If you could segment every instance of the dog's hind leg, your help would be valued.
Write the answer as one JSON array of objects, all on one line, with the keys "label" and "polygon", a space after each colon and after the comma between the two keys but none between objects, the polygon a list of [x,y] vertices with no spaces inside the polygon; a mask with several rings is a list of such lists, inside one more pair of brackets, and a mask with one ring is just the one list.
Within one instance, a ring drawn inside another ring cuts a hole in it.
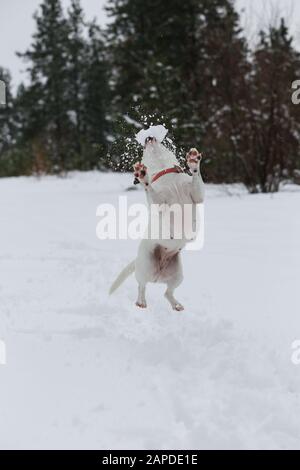
[{"label": "dog's hind leg", "polygon": [[170,282],[168,285],[165,295],[166,298],[170,303],[173,309],[174,310],[178,311],[182,311],[184,310],[184,306],[182,304],[178,302],[174,296],[174,289],[179,286],[175,285],[175,286]]},{"label": "dog's hind leg", "polygon": [[173,309],[177,311],[181,311],[185,309],[184,308],[182,304],[178,302],[174,296],[174,290],[182,283],[183,279],[182,269],[180,260],[178,259],[176,272],[174,272],[174,274],[170,280],[168,280],[167,285],[167,289],[164,295],[165,295],[166,298],[170,303]]},{"label": "dog's hind leg", "polygon": [[139,282],[138,289],[138,298],[136,304],[139,308],[147,308],[146,300],[145,296],[145,292],[146,286],[145,284],[140,284]]},{"label": "dog's hind leg", "polygon": [[136,305],[141,308],[146,308],[145,290],[148,282],[152,282],[154,279],[154,271],[155,267],[154,265],[152,252],[153,250],[151,243],[149,246],[149,240],[143,239],[140,244],[136,261],[135,268],[135,275],[138,285],[138,298],[136,302]]}]

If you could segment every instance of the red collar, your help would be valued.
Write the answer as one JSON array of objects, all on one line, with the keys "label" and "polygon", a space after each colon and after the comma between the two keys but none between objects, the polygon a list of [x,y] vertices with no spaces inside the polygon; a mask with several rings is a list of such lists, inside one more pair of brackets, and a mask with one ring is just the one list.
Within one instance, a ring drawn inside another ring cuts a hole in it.
[{"label": "red collar", "polygon": [[152,180],[152,184],[153,183],[162,176],[167,174],[170,173],[183,173],[183,171],[180,167],[176,166],[174,166],[174,167],[162,170],[162,171],[153,176]]}]

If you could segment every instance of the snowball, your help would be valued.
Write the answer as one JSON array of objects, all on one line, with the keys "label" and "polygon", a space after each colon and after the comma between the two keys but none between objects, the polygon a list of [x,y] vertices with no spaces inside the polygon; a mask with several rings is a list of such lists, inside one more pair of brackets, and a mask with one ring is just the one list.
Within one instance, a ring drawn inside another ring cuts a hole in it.
[{"label": "snowball", "polygon": [[146,138],[149,137],[155,137],[158,142],[162,142],[163,140],[166,136],[168,132],[168,128],[167,130],[163,125],[158,125],[154,126],[150,126],[148,129],[139,131],[135,136],[138,143],[144,146]]}]

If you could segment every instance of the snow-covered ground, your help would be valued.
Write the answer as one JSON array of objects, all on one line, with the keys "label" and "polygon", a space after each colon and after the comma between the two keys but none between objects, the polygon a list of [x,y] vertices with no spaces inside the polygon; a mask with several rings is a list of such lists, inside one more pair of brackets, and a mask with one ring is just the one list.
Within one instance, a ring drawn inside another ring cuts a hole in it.
[{"label": "snow-covered ground", "polygon": [[135,308],[136,284],[133,276],[109,299],[107,292],[116,275],[135,255],[138,242],[118,241],[99,241],[96,236],[96,208],[102,202],[117,203],[119,195],[127,195],[131,202],[144,201],[143,191],[124,192],[132,180],[131,176],[95,173],[75,173],[66,179],[50,177],[41,179],[17,178],[0,180],[0,338],[6,342],[7,364],[0,367],[0,448],[144,448],[212,449],[217,448],[300,449],[300,368],[291,363],[291,343],[300,337],[299,285],[300,275],[300,187],[287,187],[279,194],[250,196],[238,187],[207,186],[205,246],[202,252],[184,252],[185,281],[176,294],[187,309],[182,313],[173,312],[162,295],[164,287],[153,285],[148,288],[148,310],[140,311]]}]

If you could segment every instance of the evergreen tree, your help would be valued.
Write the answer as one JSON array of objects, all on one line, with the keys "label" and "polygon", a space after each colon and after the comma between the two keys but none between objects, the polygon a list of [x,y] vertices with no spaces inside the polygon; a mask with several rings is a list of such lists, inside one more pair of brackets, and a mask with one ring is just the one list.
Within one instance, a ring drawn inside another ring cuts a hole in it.
[{"label": "evergreen tree", "polygon": [[111,128],[109,123],[110,105],[110,92],[108,80],[108,68],[103,34],[100,28],[93,22],[88,29],[88,37],[86,59],[86,65],[83,72],[84,86],[84,122],[88,153],[85,158],[88,163],[90,168],[108,166],[106,159],[107,151],[107,139]]},{"label": "evergreen tree", "polygon": [[242,151],[245,173],[243,180],[252,192],[260,191],[265,192],[277,191],[281,180],[292,175],[294,169],[299,168],[300,158],[300,146],[299,142],[300,130],[300,108],[291,102],[291,83],[299,76],[300,64],[300,54],[293,48],[293,42],[283,19],[278,27],[271,27],[268,32],[261,32],[261,39],[254,53],[253,70],[249,80],[249,88],[250,92],[247,109],[247,117],[244,123],[245,129],[243,136],[244,147]]},{"label": "evergreen tree", "polygon": [[87,64],[86,55],[87,57],[87,45],[84,36],[84,29],[85,29],[83,12],[79,0],[72,0],[71,5],[68,11],[68,41],[66,42],[67,58],[68,102],[68,114],[70,121],[72,138],[70,144],[69,152],[73,153],[72,163],[76,166],[75,159],[81,167],[82,164],[85,124],[84,123],[84,95],[85,79],[84,75]]},{"label": "evergreen tree", "polygon": [[6,85],[6,104],[1,106],[0,107],[0,176],[17,176],[31,173],[32,167],[31,157],[25,144],[22,148],[17,146],[22,132],[22,122],[19,118],[16,98],[13,96],[11,88],[11,78],[10,73],[2,68],[0,68],[0,79],[3,80]]},{"label": "evergreen tree", "polygon": [[71,165],[67,158],[70,139],[70,117],[68,113],[68,67],[67,58],[68,26],[63,14],[60,0],[46,0],[41,4],[39,13],[35,14],[37,30],[33,37],[33,42],[29,50],[22,54],[18,54],[29,62],[28,70],[30,74],[31,83],[27,96],[32,105],[32,111],[28,121],[29,132],[34,130],[35,134],[47,135],[46,141],[47,145],[46,151],[51,162],[51,167],[58,171],[66,170]]},{"label": "evergreen tree", "polygon": [[86,169],[97,167],[106,142],[107,125],[106,121],[108,90],[103,42],[99,28],[95,24],[85,25],[83,12],[79,0],[72,0],[66,19],[59,0],[45,1],[41,5],[40,13],[35,15],[37,30],[33,37],[33,43],[28,51],[19,55],[29,61],[30,86],[20,89],[17,102],[20,115],[26,115],[22,138],[23,142],[30,143],[35,168],[43,168],[47,171],[63,171],[75,168]]},{"label": "evergreen tree", "polygon": [[184,95],[184,83],[181,77],[187,75],[188,71],[187,56],[186,52],[191,30],[191,21],[193,21],[197,2],[190,0],[184,2],[177,0],[161,2],[153,0],[109,0],[107,9],[110,21],[107,33],[107,38],[113,73],[111,80],[113,90],[115,111],[122,115],[138,111],[142,114],[158,115],[163,113],[176,123],[179,114],[187,105]]},{"label": "evergreen tree", "polygon": [[[157,116],[164,114],[173,131],[179,146],[187,147],[192,144],[207,148],[212,158],[210,166],[210,178],[237,178],[237,170],[233,171],[228,166],[235,166],[234,154],[236,150],[232,145],[232,138],[236,124],[240,122],[239,109],[244,87],[239,88],[247,69],[247,50],[245,42],[240,33],[239,18],[230,0],[176,0],[160,2],[153,0],[110,0],[107,8],[110,19],[107,35],[113,74],[111,78],[114,98],[113,104],[116,115],[153,114]],[[224,156],[228,157],[224,163]]]},{"label": "evergreen tree", "polygon": [[0,104],[0,155],[2,155],[13,142],[14,134],[13,109],[13,100],[11,90],[11,78],[10,73],[6,70],[0,66],[0,79],[5,85],[5,92],[6,104]]},{"label": "evergreen tree", "polygon": [[[108,0],[109,23],[104,35],[95,22],[86,25],[80,0],[72,0],[65,18],[60,0],[44,0],[35,16],[37,26],[31,46],[21,57],[27,60],[30,77],[29,85],[20,85],[14,98],[11,94],[10,79],[8,72],[0,68],[0,77],[7,83],[7,106],[0,109],[0,175],[13,175],[105,167],[109,165],[106,150],[108,141],[115,141],[109,152],[115,168],[119,168],[122,152],[135,159],[141,158],[140,149],[131,138],[141,127],[159,123],[165,124],[183,156],[186,148],[194,145],[205,151],[204,169],[210,181],[221,182],[243,181],[251,192],[277,190],[281,180],[292,176],[294,170],[299,167],[300,107],[291,103],[291,83],[299,77],[300,54],[295,49],[284,21],[278,26],[261,33],[259,43],[252,54],[248,49],[239,24],[239,17],[231,0]],[[122,167],[130,170],[132,163],[129,158]]]},{"label": "evergreen tree", "polygon": [[[205,19],[201,34],[202,49],[199,55],[198,70],[195,70],[198,93],[197,104],[199,111],[198,118],[202,125],[202,134],[200,143],[208,153],[207,171],[211,180],[226,182],[240,181],[239,142],[245,115],[244,111],[247,100],[247,84],[246,79],[251,67],[249,61],[247,44],[240,27],[240,19],[232,1],[224,0],[207,1],[207,0],[203,2],[203,15]],[[197,130],[197,125],[194,119],[194,125]],[[197,120],[197,111],[194,114]]]}]

